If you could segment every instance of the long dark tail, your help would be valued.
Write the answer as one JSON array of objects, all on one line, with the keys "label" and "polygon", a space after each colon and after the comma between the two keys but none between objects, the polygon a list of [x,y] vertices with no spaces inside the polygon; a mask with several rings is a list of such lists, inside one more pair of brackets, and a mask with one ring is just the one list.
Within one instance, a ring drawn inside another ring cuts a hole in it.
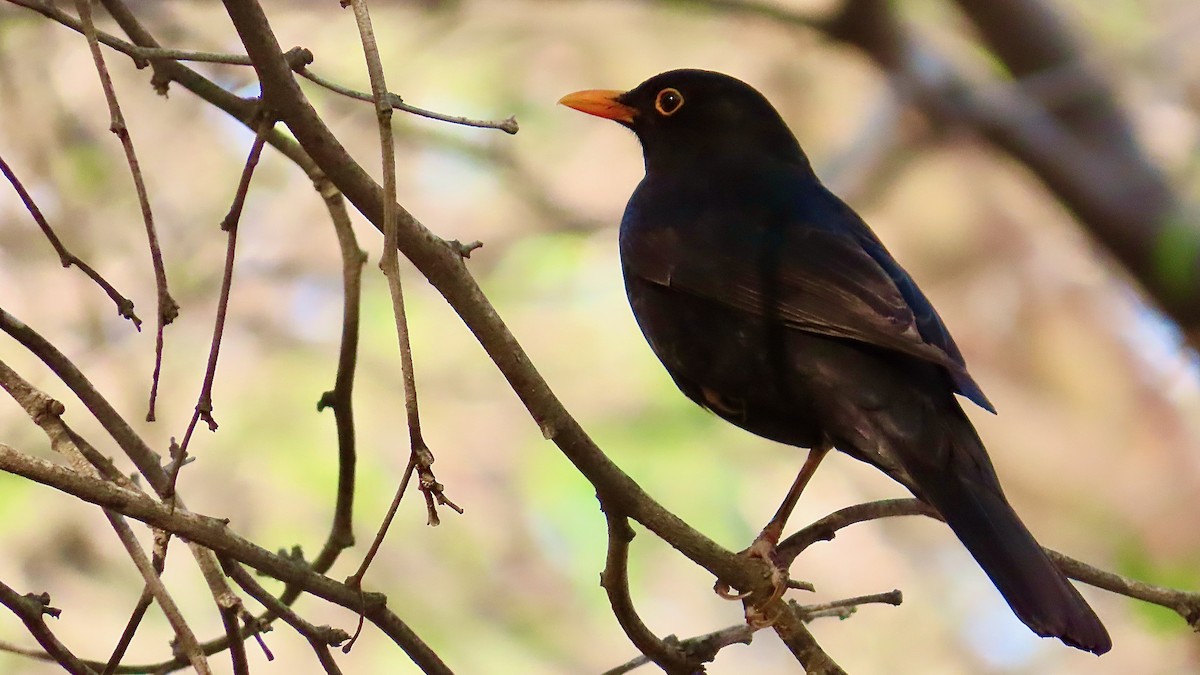
[{"label": "long dark tail", "polygon": [[1089,605],[1049,558],[1006,500],[979,438],[959,408],[958,414],[943,417],[939,426],[952,445],[938,453],[941,461],[929,462],[930,456],[901,458],[924,499],[935,507],[995,585],[1018,617],[1033,631],[1042,637],[1056,637],[1066,644],[1098,655],[1110,651],[1111,640],[1105,628]]}]

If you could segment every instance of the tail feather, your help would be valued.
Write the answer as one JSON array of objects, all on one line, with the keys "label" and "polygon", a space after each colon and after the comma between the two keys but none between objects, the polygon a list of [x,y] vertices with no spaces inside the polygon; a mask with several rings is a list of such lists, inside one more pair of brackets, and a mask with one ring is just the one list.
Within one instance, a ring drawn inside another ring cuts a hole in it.
[{"label": "tail feather", "polygon": [[1016,615],[1039,636],[1059,638],[1065,644],[1100,655],[1110,650],[1111,640],[1105,628],[1089,605],[1043,550],[1006,500],[991,468],[982,445],[964,418],[968,433],[957,433],[951,455],[985,460],[984,471],[942,470],[931,476],[930,465],[906,466],[925,499],[935,507],[995,585]]}]

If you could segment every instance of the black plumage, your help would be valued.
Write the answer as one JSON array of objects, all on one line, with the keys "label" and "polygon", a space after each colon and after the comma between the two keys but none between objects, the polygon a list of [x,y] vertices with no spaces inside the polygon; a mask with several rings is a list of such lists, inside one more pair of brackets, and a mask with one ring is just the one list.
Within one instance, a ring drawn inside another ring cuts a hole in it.
[{"label": "black plumage", "polygon": [[955,398],[956,392],[994,413],[992,405],[968,373],[961,354],[933,306],[858,215],[820,183],[796,139],[770,103],[748,84],[716,72],[680,70],[660,74],[629,91],[585,91],[563,97],[563,104],[619,122],[634,131],[643,146],[647,174],[629,201],[620,229],[620,253],[630,304],[647,341],[684,394],[700,405],[752,433],[784,443],[821,451],[831,446],[879,467],[937,509],[994,583],[1018,617],[1036,633],[1100,655],[1112,646],[1106,631],[1090,607],[1046,555],[1007,502],[983,444]]}]

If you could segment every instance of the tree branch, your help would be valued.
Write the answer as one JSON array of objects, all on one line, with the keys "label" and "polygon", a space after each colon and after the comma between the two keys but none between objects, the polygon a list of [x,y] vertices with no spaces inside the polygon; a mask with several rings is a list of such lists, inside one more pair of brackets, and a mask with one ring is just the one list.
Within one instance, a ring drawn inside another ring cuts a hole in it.
[{"label": "tree branch", "polygon": [[688,675],[704,672],[703,662],[691,660],[677,645],[660,639],[648,628],[637,614],[630,592],[627,568],[629,545],[635,534],[626,517],[606,511],[608,549],[605,567],[601,575],[601,586],[605,589],[614,614],[625,633],[639,651],[669,674]]},{"label": "tree branch", "polygon": [[[65,458],[78,471],[95,476],[104,475],[107,479],[127,489],[134,489],[132,483],[118,472],[89,444],[71,430],[61,418],[65,408],[62,404],[36,389],[4,362],[0,360],[0,386],[10,394],[50,439],[52,449]],[[118,513],[105,509],[105,515],[134,564],[146,582],[142,607],[149,607],[150,598],[156,600],[176,635],[176,639],[183,653],[199,674],[211,672],[195,635],[159,577],[162,567],[155,567],[146,556],[129,525]]]},{"label": "tree branch", "polygon": [[[481,128],[497,129],[512,135],[519,131],[518,121],[511,116],[503,120],[481,120],[439,113],[407,104],[399,95],[385,91],[383,98],[385,104],[391,108],[427,118],[458,125]],[[296,70],[298,74],[312,82],[335,93],[358,100],[375,103],[375,94],[360,92],[333,82],[317,75],[307,68],[303,67]]]},{"label": "tree branch", "polygon": [[0,604],[4,604],[23,622],[30,633],[56,662],[73,675],[95,675],[95,671],[77,657],[57,638],[46,624],[43,615],[49,615],[57,618],[61,611],[49,606],[50,599],[47,593],[21,595],[0,581]]},{"label": "tree branch", "polygon": [[120,140],[132,175],[146,230],[156,284],[157,300],[155,364],[153,372],[146,419],[152,422],[155,418],[155,406],[164,346],[164,328],[176,318],[179,308],[169,292],[162,254],[142,174],[128,129],[125,123],[105,61],[100,50],[88,0],[76,0],[75,4],[79,13],[83,33],[87,39],[109,109],[111,117],[110,129]]},{"label": "tree branch", "polygon": [[142,320],[135,314],[133,302],[120,293],[101,275],[81,259],[70,252],[60,240],[32,198],[7,163],[0,156],[0,170],[13,186],[19,197],[56,252],[63,267],[76,266],[98,285],[112,300],[115,304],[119,315],[131,321],[140,333]]},{"label": "tree branch", "polygon": [[303,563],[270,552],[231,532],[226,522],[160,503],[143,494],[19,452],[4,444],[0,444],[0,471],[5,471],[54,488],[87,502],[111,509],[124,515],[169,532],[218,554],[222,554],[286,583],[295,585],[310,593],[363,615],[393,640],[426,673],[447,674],[451,672],[434,652],[412,632],[408,626],[386,607],[386,597],[378,593],[365,593],[316,573]]}]

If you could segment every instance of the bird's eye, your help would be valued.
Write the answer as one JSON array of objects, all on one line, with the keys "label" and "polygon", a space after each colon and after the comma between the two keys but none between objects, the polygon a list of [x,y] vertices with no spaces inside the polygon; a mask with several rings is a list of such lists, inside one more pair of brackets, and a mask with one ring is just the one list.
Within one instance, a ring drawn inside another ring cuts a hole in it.
[{"label": "bird's eye", "polygon": [[681,108],[684,102],[684,98],[680,92],[673,88],[667,88],[660,91],[657,96],[655,102],[655,107],[658,112],[665,116],[671,116]]}]

